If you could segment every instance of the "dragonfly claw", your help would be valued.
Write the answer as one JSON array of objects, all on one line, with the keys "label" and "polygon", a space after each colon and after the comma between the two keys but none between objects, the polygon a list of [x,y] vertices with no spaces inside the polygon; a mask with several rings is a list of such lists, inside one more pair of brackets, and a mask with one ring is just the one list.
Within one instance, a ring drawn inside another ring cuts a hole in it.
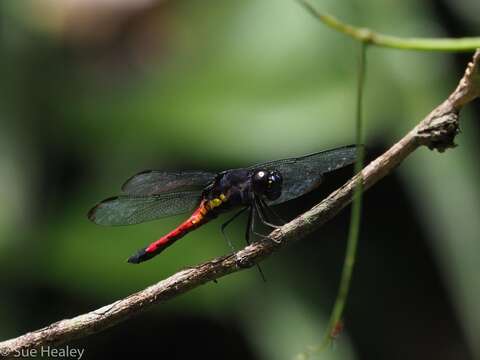
[{"label": "dragonfly claw", "polygon": [[239,268],[249,268],[255,265],[256,264],[252,261],[248,259],[238,259],[237,258],[236,263]]}]

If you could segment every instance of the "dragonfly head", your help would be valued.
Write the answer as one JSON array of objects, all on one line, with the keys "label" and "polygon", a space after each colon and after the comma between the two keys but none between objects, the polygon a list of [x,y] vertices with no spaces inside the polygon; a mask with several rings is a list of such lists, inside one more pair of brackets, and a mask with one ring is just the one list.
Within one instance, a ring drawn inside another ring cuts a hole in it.
[{"label": "dragonfly head", "polygon": [[253,186],[253,190],[256,195],[264,196],[267,200],[275,200],[281,195],[282,185],[283,180],[281,174],[277,171],[257,170],[253,175],[252,180]]}]

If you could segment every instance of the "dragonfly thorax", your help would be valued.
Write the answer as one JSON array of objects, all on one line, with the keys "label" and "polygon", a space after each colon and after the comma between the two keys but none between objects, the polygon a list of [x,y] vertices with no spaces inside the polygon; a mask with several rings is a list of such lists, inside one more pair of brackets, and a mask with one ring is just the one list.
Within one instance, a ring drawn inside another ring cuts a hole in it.
[{"label": "dragonfly thorax", "polygon": [[281,175],[278,171],[274,170],[270,171],[264,170],[256,170],[252,176],[252,185],[254,193],[257,195],[263,196],[267,199],[271,201],[276,199],[280,197],[282,188],[282,184],[283,180]]}]

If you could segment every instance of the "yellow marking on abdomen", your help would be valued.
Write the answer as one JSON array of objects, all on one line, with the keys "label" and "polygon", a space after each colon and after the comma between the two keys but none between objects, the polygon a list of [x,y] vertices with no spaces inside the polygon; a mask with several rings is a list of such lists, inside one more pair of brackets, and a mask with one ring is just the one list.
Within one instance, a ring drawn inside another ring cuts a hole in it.
[{"label": "yellow marking on abdomen", "polygon": [[197,223],[203,219],[203,215],[205,214],[197,214],[197,216],[191,220],[192,225],[193,224],[196,224]]},{"label": "yellow marking on abdomen", "polygon": [[220,199],[216,198],[215,198],[209,201],[209,207],[212,209],[221,205],[222,201]]},{"label": "yellow marking on abdomen", "polygon": [[210,210],[214,208],[219,207],[222,203],[227,201],[228,199],[224,194],[220,194],[218,198],[214,198],[214,199],[208,201],[207,206],[208,210]]}]

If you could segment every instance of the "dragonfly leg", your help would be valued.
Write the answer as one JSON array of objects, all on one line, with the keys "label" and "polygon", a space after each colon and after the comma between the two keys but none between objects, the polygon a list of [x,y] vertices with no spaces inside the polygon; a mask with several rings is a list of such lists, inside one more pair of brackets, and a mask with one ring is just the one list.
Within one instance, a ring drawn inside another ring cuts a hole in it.
[{"label": "dragonfly leg", "polygon": [[[256,234],[254,231],[254,216],[255,216],[253,207],[251,207],[249,213],[246,230],[245,237],[246,242],[249,246],[250,242],[250,235],[251,233]],[[257,262],[256,266],[261,276],[263,281],[266,282],[266,278],[259,264]]]},{"label": "dragonfly leg", "polygon": [[254,199],[255,205],[255,207],[260,219],[263,224],[271,228],[276,229],[280,227],[282,227],[281,226],[273,224],[267,221],[262,211],[263,210],[257,198]]},{"label": "dragonfly leg", "polygon": [[251,209],[251,219],[247,228],[250,232],[250,234],[252,234],[259,237],[259,238],[263,239],[267,238],[267,235],[261,234],[257,232],[254,230],[255,226],[255,213],[259,211],[255,208],[257,207],[252,206]]},{"label": "dragonfly leg", "polygon": [[[256,210],[259,215],[259,217],[261,220],[265,225],[273,227],[275,229],[277,229],[281,227],[281,226],[274,225],[269,223],[265,222],[262,216],[262,214],[259,208],[260,206],[255,200]],[[281,242],[272,239],[272,241],[278,244]],[[266,238],[266,236],[263,236],[263,238]]]},{"label": "dragonfly leg", "polygon": [[281,218],[263,199],[259,199],[259,201],[260,205],[270,213],[270,215],[283,225],[287,222]]},{"label": "dragonfly leg", "polygon": [[252,227],[254,212],[253,207],[250,207],[249,212],[246,229],[245,235],[245,239],[247,244],[250,244],[250,235],[252,231]]},{"label": "dragonfly leg", "polygon": [[234,249],[233,245],[226,234],[225,230],[227,226],[231,223],[240,215],[246,210],[248,209],[247,207],[245,208],[243,208],[239,211],[223,224],[221,226],[221,231],[224,238],[227,243],[233,252],[235,252],[235,247]]}]

